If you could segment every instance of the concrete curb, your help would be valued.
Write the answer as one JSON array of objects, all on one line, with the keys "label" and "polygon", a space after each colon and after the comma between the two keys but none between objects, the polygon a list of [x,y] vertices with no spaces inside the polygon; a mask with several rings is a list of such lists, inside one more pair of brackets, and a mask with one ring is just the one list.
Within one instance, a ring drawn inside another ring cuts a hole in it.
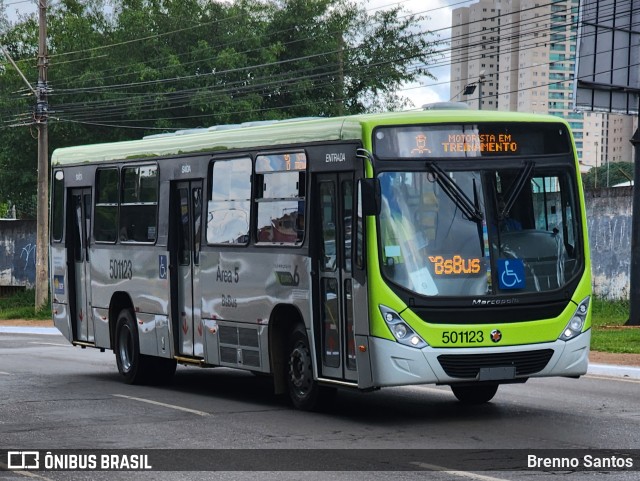
[{"label": "concrete curb", "polygon": [[590,362],[587,375],[603,376],[624,378],[633,379],[640,379],[640,367],[602,364],[591,364]]}]

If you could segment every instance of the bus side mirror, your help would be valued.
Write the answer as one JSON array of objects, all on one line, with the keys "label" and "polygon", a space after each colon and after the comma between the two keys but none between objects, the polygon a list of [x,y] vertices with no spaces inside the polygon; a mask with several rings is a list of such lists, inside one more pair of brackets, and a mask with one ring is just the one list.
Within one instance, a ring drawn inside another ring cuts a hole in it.
[{"label": "bus side mirror", "polygon": [[373,179],[360,179],[360,189],[362,202],[363,216],[379,216],[381,205],[381,193],[379,180],[377,178]]}]

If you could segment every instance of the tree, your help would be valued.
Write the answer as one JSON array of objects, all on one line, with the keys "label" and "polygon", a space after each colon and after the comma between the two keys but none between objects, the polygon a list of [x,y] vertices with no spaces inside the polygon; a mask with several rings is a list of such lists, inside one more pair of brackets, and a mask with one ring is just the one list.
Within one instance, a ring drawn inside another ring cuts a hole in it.
[{"label": "tree", "polygon": [[[129,139],[160,131],[245,121],[308,116],[328,116],[404,108],[408,101],[396,92],[403,83],[430,76],[428,68],[436,46],[421,26],[425,18],[409,14],[398,6],[371,13],[353,0],[237,0],[233,2],[213,2],[206,0],[62,0],[51,5],[48,17],[50,111],[49,132],[50,152],[58,147]],[[34,104],[18,74],[4,61],[0,67],[0,170],[11,175],[0,176],[0,200],[15,203],[24,215],[36,190],[36,144],[29,126]],[[38,29],[34,15],[6,25],[0,38],[27,77],[35,84]]]},{"label": "tree", "polygon": [[269,36],[271,44],[281,43],[282,47],[278,54],[278,63],[273,65],[271,75],[282,80],[276,89],[272,90],[266,102],[270,109],[283,111],[283,117],[293,111],[296,115],[319,115],[326,116],[382,110],[397,110],[407,106],[409,102],[396,93],[402,84],[423,77],[433,78],[426,67],[434,55],[435,43],[429,41],[430,33],[419,29],[419,24],[426,18],[409,14],[398,6],[371,14],[362,5],[344,0],[322,0],[311,2],[304,0],[283,0],[272,4],[270,15]]},{"label": "tree", "polygon": [[634,164],[631,162],[616,162],[596,167],[592,167],[587,173],[582,175],[583,186],[587,190],[607,188],[607,175],[609,180],[608,185],[610,187],[620,183],[628,182],[634,179]]}]

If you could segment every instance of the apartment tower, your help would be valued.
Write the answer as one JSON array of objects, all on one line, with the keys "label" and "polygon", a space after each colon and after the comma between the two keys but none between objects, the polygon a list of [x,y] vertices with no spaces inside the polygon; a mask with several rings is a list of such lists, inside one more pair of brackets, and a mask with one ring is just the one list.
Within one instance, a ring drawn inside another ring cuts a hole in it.
[{"label": "apartment tower", "polygon": [[632,147],[629,141],[632,131],[632,117],[574,111],[574,82],[578,29],[578,0],[481,0],[469,6],[454,9],[452,13],[452,34],[451,99],[468,102],[472,108],[528,112],[554,115],[566,119],[572,128],[579,156],[586,168],[611,162],[632,160]]}]

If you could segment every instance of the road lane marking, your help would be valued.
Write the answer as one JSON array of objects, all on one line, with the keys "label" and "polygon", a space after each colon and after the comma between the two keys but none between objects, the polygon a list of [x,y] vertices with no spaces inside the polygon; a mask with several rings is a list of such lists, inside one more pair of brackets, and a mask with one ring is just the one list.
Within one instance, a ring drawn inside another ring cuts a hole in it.
[{"label": "road lane marking", "polygon": [[113,394],[114,397],[125,398],[123,399],[133,400],[150,404],[164,407],[194,414],[201,416],[209,416],[210,414],[206,412],[183,407],[175,405],[169,404],[147,399],[129,396],[117,394]]},{"label": "road lane marking", "polygon": [[505,478],[499,478],[465,471],[451,470],[448,468],[436,465],[420,462],[412,462],[413,465],[424,468],[429,469],[433,471],[442,471],[448,474],[455,476],[472,479],[480,481],[511,481]]},{"label": "road lane marking", "polygon": [[38,475],[37,474],[26,471],[10,470],[7,465],[1,462],[0,463],[0,468],[19,475],[27,477],[32,478],[38,479],[46,481],[55,481],[50,478]]},{"label": "road lane marking", "polygon": [[640,380],[638,379],[632,379],[616,377],[601,376],[593,375],[585,375],[584,378],[591,379],[605,380],[614,381],[618,381],[632,383],[640,384]]},{"label": "road lane marking", "polygon": [[60,347],[74,347],[69,344],[50,343],[44,342],[30,342],[30,344],[40,345],[44,345]]}]

